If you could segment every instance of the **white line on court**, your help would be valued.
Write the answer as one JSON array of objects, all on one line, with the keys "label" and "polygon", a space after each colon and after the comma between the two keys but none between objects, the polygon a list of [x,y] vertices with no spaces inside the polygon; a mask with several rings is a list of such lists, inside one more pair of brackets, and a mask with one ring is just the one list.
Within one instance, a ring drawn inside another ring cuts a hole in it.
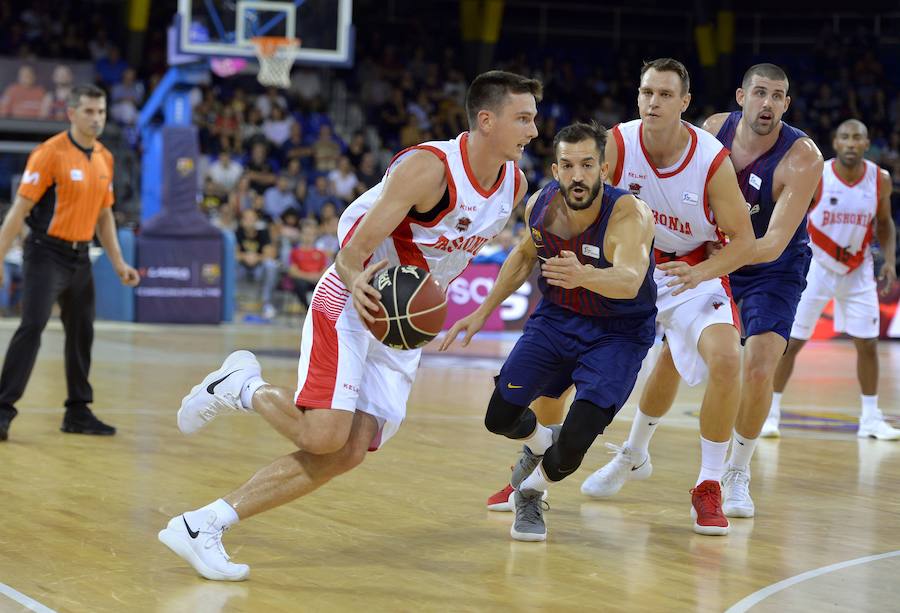
[{"label": "white line on court", "polygon": [[808,571],[770,585],[749,595],[727,609],[724,613],[744,613],[763,600],[774,594],[804,581],[824,575],[834,571],[883,559],[900,556],[900,550],[858,558],[837,563]]},{"label": "white line on court", "polygon": [[3,583],[0,583],[0,593],[31,611],[38,613],[56,613],[56,611],[47,607],[35,600]]}]

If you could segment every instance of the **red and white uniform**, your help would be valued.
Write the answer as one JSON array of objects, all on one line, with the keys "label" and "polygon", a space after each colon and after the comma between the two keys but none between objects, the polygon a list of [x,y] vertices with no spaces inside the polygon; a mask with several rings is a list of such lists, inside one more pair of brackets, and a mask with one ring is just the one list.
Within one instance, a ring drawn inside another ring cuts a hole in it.
[{"label": "red and white uniform", "polygon": [[861,178],[852,184],[846,182],[835,171],[836,160],[832,159],[824,165],[820,195],[808,214],[808,227],[813,257],[807,277],[807,286],[802,294],[791,333],[792,337],[804,340],[810,339],[822,310],[831,299],[835,300],[834,329],[857,338],[876,338],[879,334],[880,312],[870,246],[880,193],[879,166],[864,159],[865,171]]},{"label": "red and white uniform", "polygon": [[[405,416],[407,400],[422,350],[397,350],[384,346],[370,334],[355,310],[349,292],[331,265],[316,286],[302,332],[296,405],[307,408],[330,408],[351,411],[359,410],[374,415],[382,428],[370,448],[377,448],[395,433]],[[496,182],[488,191],[480,188],[470,167],[467,152],[468,132],[453,140],[425,143],[403,151],[392,160],[382,181],[363,194],[346,209],[339,222],[338,236],[342,245],[346,243],[383,190],[388,174],[415,150],[427,150],[439,158],[445,166],[448,206],[428,222],[409,215],[375,251],[371,261],[388,260],[389,265],[415,265],[430,271],[444,290],[465,268],[478,251],[504,228],[513,209],[520,181],[515,162],[506,162],[500,171]]]},{"label": "red and white uniform", "polygon": [[[650,160],[643,143],[641,119],[614,126],[612,133],[618,149],[618,163],[612,182],[614,186],[627,190],[647,203],[652,211],[655,222],[655,255],[657,264],[674,260],[682,260],[694,265],[706,259],[705,242],[718,240],[721,236],[709,205],[707,185],[729,152],[714,136],[683,121],[690,135],[690,140],[680,159],[669,168],[659,169]],[[737,325],[737,310],[731,298],[727,278],[709,280],[676,296],[671,295],[675,289],[666,285],[673,279],[657,268],[653,273],[658,289],[657,309],[657,329],[660,336],[665,335],[677,370],[688,385],[697,385],[706,375],[707,369],[698,350],[698,341],[703,330],[710,325],[721,323]]]}]

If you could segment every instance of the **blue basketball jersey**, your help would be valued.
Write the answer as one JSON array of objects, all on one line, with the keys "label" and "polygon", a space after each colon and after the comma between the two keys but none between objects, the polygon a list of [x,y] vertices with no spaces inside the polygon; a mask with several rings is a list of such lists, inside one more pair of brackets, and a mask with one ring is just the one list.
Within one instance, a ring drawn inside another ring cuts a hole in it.
[{"label": "blue basketball jersey", "polygon": [[[808,136],[803,132],[782,121],[778,139],[772,147],[737,174],[739,185],[746,201],[750,205],[751,221],[757,238],[764,236],[768,228],[776,201],[772,193],[775,169],[797,139]],[[744,266],[731,275],[753,274],[764,272],[795,272],[806,266],[806,262],[811,255],[805,217],[780,256],[774,262]],[[715,137],[726,147],[731,148],[737,127],[742,117],[742,111],[731,112]]]},{"label": "blue basketball jersey", "polygon": [[[604,256],[603,247],[606,230],[616,201],[629,192],[604,184],[600,211],[596,220],[582,233],[569,239],[564,239],[554,235],[544,226],[544,219],[548,206],[559,191],[558,181],[552,181],[542,189],[528,219],[533,242],[542,261],[554,257],[564,250],[575,253],[581,263],[603,269],[613,266]],[[646,317],[655,314],[656,308],[657,289],[653,278],[654,262],[651,250],[650,260],[641,288],[634,299],[615,299],[606,297],[581,287],[569,290],[548,284],[543,276],[539,277],[538,283],[544,299],[582,315],[597,317]]]}]

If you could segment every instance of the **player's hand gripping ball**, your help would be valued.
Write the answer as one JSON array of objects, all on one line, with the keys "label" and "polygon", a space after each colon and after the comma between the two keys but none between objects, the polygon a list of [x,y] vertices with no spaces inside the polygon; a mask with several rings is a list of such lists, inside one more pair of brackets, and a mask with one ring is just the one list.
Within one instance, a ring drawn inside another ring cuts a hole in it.
[{"label": "player's hand gripping ball", "polygon": [[429,272],[417,267],[408,265],[391,267],[377,273],[371,281],[371,285],[381,293],[381,299],[378,310],[371,313],[375,318],[374,322],[364,322],[375,337],[385,345],[398,349],[415,349],[423,346],[435,337],[441,330],[447,314],[447,302],[443,291]]}]

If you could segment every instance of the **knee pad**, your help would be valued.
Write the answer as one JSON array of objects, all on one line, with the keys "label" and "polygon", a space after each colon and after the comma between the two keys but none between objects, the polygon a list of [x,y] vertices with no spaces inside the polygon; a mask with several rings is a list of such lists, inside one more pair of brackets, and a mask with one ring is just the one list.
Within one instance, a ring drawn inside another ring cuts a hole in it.
[{"label": "knee pad", "polygon": [[504,399],[497,387],[494,392],[489,403],[485,419],[485,426],[490,432],[514,439],[526,438],[534,432],[537,422],[535,415],[528,407],[512,404]]},{"label": "knee pad", "polygon": [[576,400],[570,408],[556,444],[549,449],[543,460],[543,467],[548,480],[559,481],[579,467],[585,454],[598,435],[602,434],[615,415],[615,407],[601,407],[586,400]]}]

